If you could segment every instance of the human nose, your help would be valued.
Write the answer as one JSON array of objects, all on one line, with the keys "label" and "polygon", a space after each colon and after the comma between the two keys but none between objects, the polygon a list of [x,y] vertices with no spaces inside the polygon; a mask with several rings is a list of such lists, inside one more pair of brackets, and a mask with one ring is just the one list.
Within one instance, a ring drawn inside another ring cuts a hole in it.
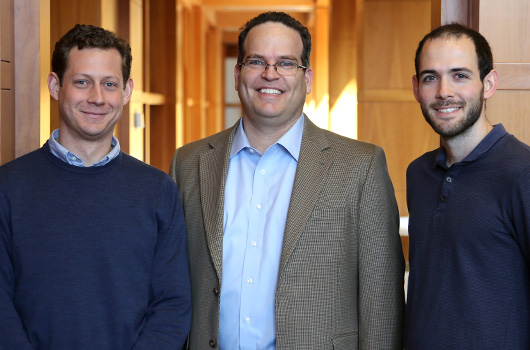
[{"label": "human nose", "polygon": [[90,103],[98,104],[99,105],[104,103],[104,100],[102,88],[97,84],[96,84],[91,88],[88,100],[89,104]]},{"label": "human nose", "polygon": [[442,78],[441,77],[437,93],[438,97],[442,99],[446,99],[452,97],[454,94],[452,84],[448,79]]},{"label": "human nose", "polygon": [[[276,64],[267,64],[264,69],[263,74],[264,77],[268,79],[273,79],[280,75],[278,73]],[[269,67],[273,67],[273,69],[268,69]]]}]

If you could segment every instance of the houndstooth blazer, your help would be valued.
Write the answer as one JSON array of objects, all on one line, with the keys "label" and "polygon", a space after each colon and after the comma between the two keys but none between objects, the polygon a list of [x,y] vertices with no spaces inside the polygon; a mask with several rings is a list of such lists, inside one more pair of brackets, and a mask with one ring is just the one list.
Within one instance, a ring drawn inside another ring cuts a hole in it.
[{"label": "houndstooth blazer", "polygon": [[[377,146],[349,139],[319,128],[305,116],[305,124],[300,153],[286,224],[276,292],[276,349],[307,350],[402,349],[402,334],[404,307],[404,293],[403,286],[404,262],[398,230],[398,211],[383,151]],[[178,184],[186,220],[188,251],[192,291],[192,322],[188,348],[194,350],[218,348],[219,315],[222,271],[223,221],[223,205],[230,150],[238,123],[234,127],[177,149],[172,161],[170,175]]]}]

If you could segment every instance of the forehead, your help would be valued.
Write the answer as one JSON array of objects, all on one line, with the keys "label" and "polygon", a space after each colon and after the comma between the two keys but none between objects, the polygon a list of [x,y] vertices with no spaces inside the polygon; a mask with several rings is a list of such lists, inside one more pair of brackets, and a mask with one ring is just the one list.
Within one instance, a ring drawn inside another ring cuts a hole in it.
[{"label": "forehead", "polygon": [[92,75],[96,74],[113,75],[120,77],[122,73],[121,54],[114,48],[109,49],[89,48],[84,48],[80,50],[76,47],[71,49],[69,54],[65,73],[76,74],[83,74]]},{"label": "forehead", "polygon": [[273,56],[286,56],[288,55],[300,58],[302,53],[303,45],[302,40],[298,31],[283,24],[278,22],[267,22],[256,26],[251,29],[248,34],[245,41],[245,52],[246,56],[252,55]]},{"label": "forehead", "polygon": [[478,71],[478,59],[473,41],[469,37],[463,36],[461,38],[451,37],[445,37],[430,39],[426,41],[420,55],[420,71],[433,69],[436,70],[446,68],[465,68]]}]

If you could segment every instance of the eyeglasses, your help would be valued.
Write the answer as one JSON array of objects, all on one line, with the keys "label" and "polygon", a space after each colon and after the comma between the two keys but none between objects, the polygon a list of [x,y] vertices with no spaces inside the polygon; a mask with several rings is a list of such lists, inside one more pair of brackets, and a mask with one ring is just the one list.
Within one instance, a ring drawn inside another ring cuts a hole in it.
[{"label": "eyeglasses", "polygon": [[245,62],[237,64],[240,66],[245,66],[253,70],[266,70],[269,66],[273,66],[278,74],[284,76],[290,76],[295,75],[298,68],[304,69],[308,68],[305,66],[301,66],[291,61],[279,61],[274,64],[269,64],[262,60],[254,59],[250,59]]}]

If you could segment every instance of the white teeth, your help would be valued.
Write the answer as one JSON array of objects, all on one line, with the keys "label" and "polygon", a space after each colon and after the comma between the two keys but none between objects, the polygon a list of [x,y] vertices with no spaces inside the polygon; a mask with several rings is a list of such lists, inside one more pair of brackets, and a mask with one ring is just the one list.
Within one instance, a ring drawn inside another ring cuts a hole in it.
[{"label": "white teeth", "polygon": [[259,92],[262,93],[268,94],[277,95],[281,94],[281,91],[274,89],[260,89]]},{"label": "white teeth", "polygon": [[442,113],[451,113],[459,109],[460,108],[445,108],[437,110]]}]

